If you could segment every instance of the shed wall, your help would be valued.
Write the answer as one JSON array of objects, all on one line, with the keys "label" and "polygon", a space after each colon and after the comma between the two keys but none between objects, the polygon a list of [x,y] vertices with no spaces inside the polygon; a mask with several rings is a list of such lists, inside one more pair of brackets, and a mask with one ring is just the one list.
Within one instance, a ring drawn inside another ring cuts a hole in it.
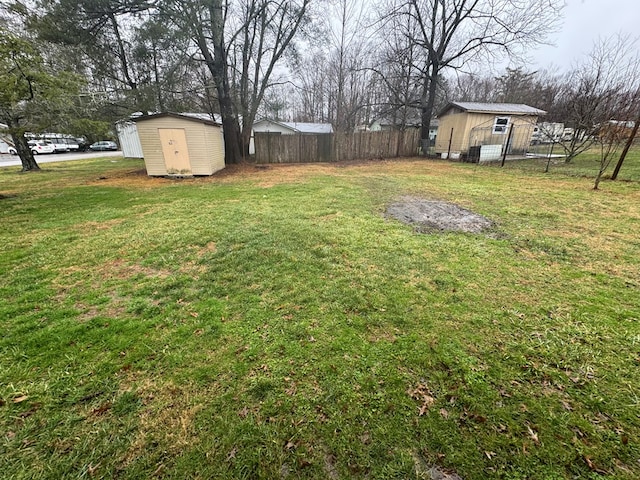
[{"label": "shed wall", "polygon": [[224,145],[221,128],[219,127],[198,122],[174,117],[163,117],[147,120],[137,123],[137,128],[148,174],[152,176],[163,176],[168,174],[166,167],[159,135],[157,129],[184,129],[187,141],[190,162],[193,175],[210,175],[225,167],[224,156]]},{"label": "shed wall", "polygon": [[[446,116],[440,118],[440,123],[436,140],[436,153],[447,153],[451,134],[451,129],[454,128],[453,138],[451,144],[451,152],[467,153],[469,149],[470,136],[473,128],[492,128],[496,117],[499,116],[505,116],[510,117],[510,125],[512,124],[516,127],[524,127],[529,126],[533,134],[533,129],[537,120],[537,116],[527,115],[523,115],[484,113],[476,113],[465,112]],[[531,135],[520,135],[516,138],[512,139],[512,148],[520,150],[525,149],[530,145]],[[506,142],[506,133],[494,136],[499,140],[492,143],[502,143]]]},{"label": "shed wall", "polygon": [[[465,133],[469,130],[467,129],[468,113],[456,113],[458,114],[447,115],[439,119],[438,133],[436,139],[436,153],[443,153],[448,151],[450,139],[451,139],[451,152],[463,152]],[[450,135],[453,128],[453,137]],[[468,134],[465,136],[468,138]],[[468,140],[467,147],[468,149]]]}]

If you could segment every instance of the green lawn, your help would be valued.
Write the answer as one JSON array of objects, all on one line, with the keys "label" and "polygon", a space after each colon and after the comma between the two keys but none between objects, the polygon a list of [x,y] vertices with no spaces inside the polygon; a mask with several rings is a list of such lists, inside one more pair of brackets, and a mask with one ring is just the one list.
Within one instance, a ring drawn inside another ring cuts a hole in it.
[{"label": "green lawn", "polygon": [[[142,161],[109,159],[45,165],[44,172],[24,175],[11,168],[0,169],[0,478],[245,478],[249,479],[428,478],[431,466],[465,479],[640,478],[640,166],[636,151],[615,182],[605,181],[593,192],[594,159],[585,157],[568,166],[556,165],[545,175],[543,162],[510,163],[504,168],[423,160],[355,164],[233,169],[210,178],[174,180],[147,178]],[[498,226],[488,235],[452,233],[422,234],[383,215],[387,203],[404,195],[448,200],[491,218]]]}]

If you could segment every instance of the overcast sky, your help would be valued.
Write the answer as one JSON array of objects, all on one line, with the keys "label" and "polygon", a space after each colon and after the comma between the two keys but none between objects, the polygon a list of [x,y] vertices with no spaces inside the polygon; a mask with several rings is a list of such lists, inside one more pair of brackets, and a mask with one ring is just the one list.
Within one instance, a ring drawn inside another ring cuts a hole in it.
[{"label": "overcast sky", "polygon": [[[562,26],[560,31],[548,39],[554,46],[542,46],[532,53],[532,58],[538,68],[546,68],[552,65],[561,69],[568,69],[573,61],[578,60],[581,55],[591,51],[593,44],[600,37],[605,38],[619,33],[628,34],[635,39],[640,35],[640,0],[565,0],[566,4]],[[637,43],[636,49],[640,47]]]}]

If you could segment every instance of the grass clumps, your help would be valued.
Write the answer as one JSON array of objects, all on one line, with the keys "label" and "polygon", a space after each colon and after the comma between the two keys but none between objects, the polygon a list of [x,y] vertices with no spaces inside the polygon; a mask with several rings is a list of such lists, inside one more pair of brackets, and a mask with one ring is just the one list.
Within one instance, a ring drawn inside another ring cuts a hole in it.
[{"label": "grass clumps", "polygon": [[[418,160],[341,166],[321,165],[231,169],[217,176],[176,181],[147,178],[139,161],[125,160],[115,164],[96,161],[52,165],[36,176],[0,171],[2,215],[0,269],[0,328],[0,422],[2,429],[0,471],[12,478],[118,477],[235,478],[404,478],[448,475],[452,478],[637,478],[640,473],[638,401],[640,320],[639,184],[606,182],[597,193],[583,177]],[[422,233],[383,214],[391,203],[403,197],[439,199],[493,220],[491,235],[460,232]]]}]

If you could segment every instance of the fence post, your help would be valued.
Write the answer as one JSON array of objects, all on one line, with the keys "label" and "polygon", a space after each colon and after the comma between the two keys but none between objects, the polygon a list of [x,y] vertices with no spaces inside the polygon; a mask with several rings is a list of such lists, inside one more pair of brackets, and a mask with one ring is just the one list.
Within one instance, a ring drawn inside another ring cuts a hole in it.
[{"label": "fence post", "polygon": [[510,141],[512,136],[514,124],[512,123],[511,123],[508,134],[507,139],[502,158],[501,167],[504,167],[507,154],[509,147]]},{"label": "fence post", "polygon": [[447,159],[449,159],[450,158],[452,142],[454,132],[454,128],[451,128],[450,139],[449,139],[447,155]]},{"label": "fence post", "polygon": [[270,132],[267,132],[267,160],[270,165],[271,163],[271,141]]}]

